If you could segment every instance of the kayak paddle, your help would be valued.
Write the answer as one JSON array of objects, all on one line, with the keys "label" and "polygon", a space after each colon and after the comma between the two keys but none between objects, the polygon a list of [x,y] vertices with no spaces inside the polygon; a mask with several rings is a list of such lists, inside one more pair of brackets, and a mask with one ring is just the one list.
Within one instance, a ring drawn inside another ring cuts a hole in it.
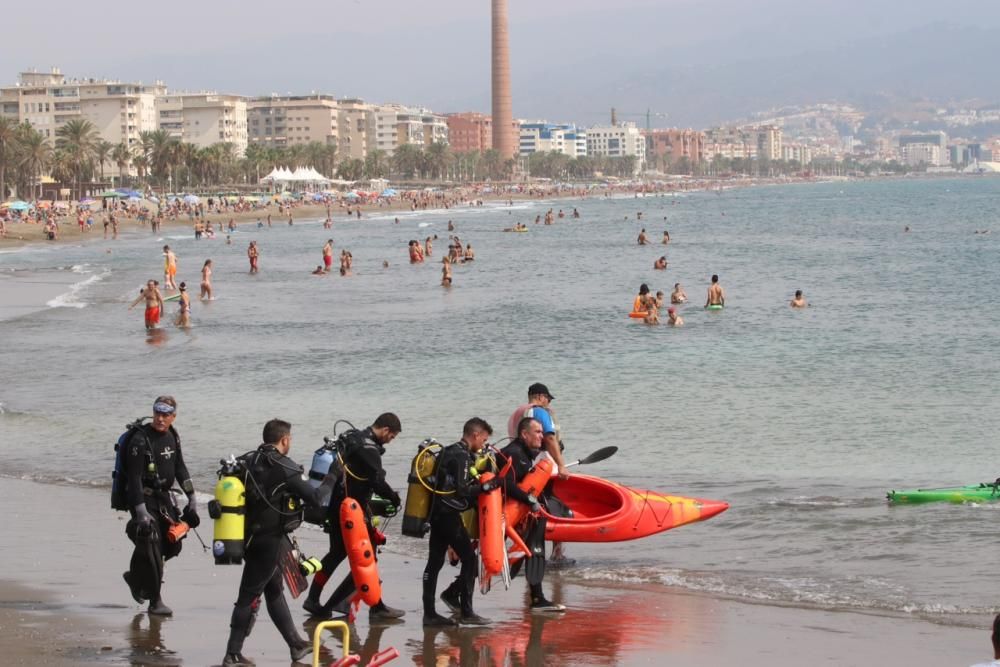
[{"label": "kayak paddle", "polygon": [[607,446],[594,452],[582,459],[565,464],[565,468],[576,465],[584,465],[598,462],[609,458],[615,454],[618,450],[618,446]]}]

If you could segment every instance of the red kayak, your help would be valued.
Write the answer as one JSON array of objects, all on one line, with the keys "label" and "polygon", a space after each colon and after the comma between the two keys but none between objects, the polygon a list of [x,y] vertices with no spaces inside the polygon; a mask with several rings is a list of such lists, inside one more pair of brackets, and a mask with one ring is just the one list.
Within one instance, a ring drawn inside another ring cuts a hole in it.
[{"label": "red kayak", "polygon": [[729,504],[722,501],[668,495],[652,491],[634,489],[603,479],[587,475],[571,474],[568,479],[552,478],[552,493],[574,512],[574,518],[557,517],[547,513],[546,540],[560,542],[611,542],[637,539],[687,524],[708,519],[728,509]]}]

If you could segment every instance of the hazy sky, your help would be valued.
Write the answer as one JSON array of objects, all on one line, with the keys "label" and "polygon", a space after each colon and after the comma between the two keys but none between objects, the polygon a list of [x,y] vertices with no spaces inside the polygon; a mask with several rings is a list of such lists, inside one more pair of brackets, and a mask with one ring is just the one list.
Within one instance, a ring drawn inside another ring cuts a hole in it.
[{"label": "hazy sky", "polygon": [[[489,110],[490,0],[309,0],[284,3],[256,0],[175,0],[169,3],[51,0],[43,5],[8,3],[2,14],[6,29],[0,48],[1,80],[12,83],[21,69],[59,66],[66,75],[165,81],[173,89],[211,89],[248,95],[319,92],[430,106],[438,111]],[[696,72],[701,84],[725,69],[762,59],[793,72],[799,55],[820,49],[827,53],[938,23],[973,31],[996,31],[1000,25],[1000,1],[988,0],[582,0],[509,0],[515,116],[574,120],[587,124],[603,119],[613,104],[627,114],[650,109],[684,123],[699,113],[718,116],[732,111],[727,108],[699,108],[697,99],[682,101],[684,73]],[[761,72],[761,81],[772,85],[776,71]],[[943,43],[941,49],[962,49],[963,43]]]}]

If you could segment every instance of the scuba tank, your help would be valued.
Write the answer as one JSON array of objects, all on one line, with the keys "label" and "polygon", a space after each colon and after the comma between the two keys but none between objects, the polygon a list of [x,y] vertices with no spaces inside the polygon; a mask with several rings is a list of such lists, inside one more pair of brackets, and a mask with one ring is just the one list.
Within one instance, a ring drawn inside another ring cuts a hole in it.
[{"label": "scuba tank", "polygon": [[243,466],[232,457],[227,461],[222,461],[222,467],[219,471],[219,480],[215,488],[215,499],[208,504],[209,515],[214,521],[213,545],[212,549],[216,564],[239,564],[243,561],[244,549],[245,521],[246,503],[245,486],[240,476],[244,473]]},{"label": "scuba tank", "polygon": [[431,437],[418,444],[418,452],[412,461],[408,482],[402,525],[402,533],[407,536],[421,538],[425,536],[430,528],[428,521],[433,495],[434,482],[433,477],[437,456],[443,446]]},{"label": "scuba tank", "polygon": [[319,490],[319,507],[307,506],[304,513],[304,521],[316,525],[325,527],[327,522],[327,509],[334,489],[341,480],[342,474],[342,467],[340,461],[340,448],[338,441],[324,436],[324,445],[315,451],[308,475],[308,483],[314,488]]}]

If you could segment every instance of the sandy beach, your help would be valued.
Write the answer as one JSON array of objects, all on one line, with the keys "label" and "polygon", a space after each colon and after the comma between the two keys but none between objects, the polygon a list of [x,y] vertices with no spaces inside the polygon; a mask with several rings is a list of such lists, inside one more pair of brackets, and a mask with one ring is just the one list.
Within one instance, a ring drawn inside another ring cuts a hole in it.
[{"label": "sandy beach", "polygon": [[[613,587],[574,583],[570,574],[551,573],[545,587],[570,609],[563,617],[550,618],[526,613],[525,583],[517,578],[508,592],[499,587],[485,597],[476,595],[477,611],[495,621],[489,628],[425,632],[420,623],[420,577],[424,561],[395,552],[390,544],[380,560],[386,600],[408,612],[403,624],[372,628],[363,612],[352,629],[352,650],[367,656],[391,646],[402,654],[393,664],[490,666],[495,665],[800,665],[804,664],[941,666],[970,664],[989,655],[987,631],[943,626],[911,618],[748,604],[706,596],[617,585]],[[171,619],[149,617],[131,600],[121,578],[131,552],[124,533],[125,515],[107,508],[107,490],[42,484],[9,478],[0,480],[0,500],[8,512],[7,533],[0,563],[4,576],[0,588],[0,647],[10,664],[50,664],[213,665],[221,660],[241,567],[216,566],[192,535],[186,541],[183,554],[166,566],[165,598],[176,613]],[[263,613],[244,651],[260,665],[288,665],[287,650],[267,617]],[[322,555],[326,537],[317,530],[299,530],[299,542],[307,553]],[[339,638],[331,634],[324,639],[328,660],[340,655]],[[289,604],[306,633],[314,627],[299,608],[298,600]],[[208,540],[212,529],[208,521],[199,531]],[[455,571],[445,568],[443,582]]]}]

